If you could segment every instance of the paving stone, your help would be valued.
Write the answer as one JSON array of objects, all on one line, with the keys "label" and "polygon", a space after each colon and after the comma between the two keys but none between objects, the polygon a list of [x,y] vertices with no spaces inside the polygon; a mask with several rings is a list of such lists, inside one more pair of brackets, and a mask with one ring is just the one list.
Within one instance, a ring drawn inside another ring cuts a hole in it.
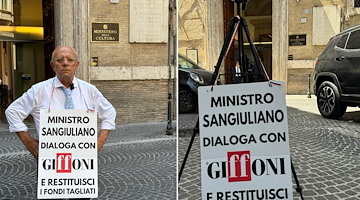
[{"label": "paving stone", "polygon": [[332,193],[336,193],[340,192],[340,190],[334,187],[330,187],[326,189],[328,192]]},{"label": "paving stone", "polygon": [[318,187],[317,188],[316,193],[319,195],[324,195],[328,193],[328,192],[323,189],[322,189]]},{"label": "paving stone", "polygon": [[343,193],[340,193],[336,195],[338,198],[339,199],[345,199],[349,197],[349,196]]}]

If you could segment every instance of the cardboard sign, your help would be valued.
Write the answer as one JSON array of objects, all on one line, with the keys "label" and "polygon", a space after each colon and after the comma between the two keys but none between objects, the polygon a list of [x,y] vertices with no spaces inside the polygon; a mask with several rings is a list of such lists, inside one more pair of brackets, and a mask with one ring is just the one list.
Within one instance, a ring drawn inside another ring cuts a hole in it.
[{"label": "cardboard sign", "polygon": [[37,196],[39,199],[79,198],[97,198],[98,194],[98,177],[97,144],[97,115],[96,111],[77,110],[41,110],[40,115],[39,146],[38,173],[38,189]]},{"label": "cardboard sign", "polygon": [[215,86],[211,92],[211,87],[199,87],[199,115],[201,158],[201,169],[202,199],[238,199],[242,200],[263,199],[293,199],[292,187],[288,127],[287,111],[285,99],[284,83],[270,86],[268,82],[255,83]]}]

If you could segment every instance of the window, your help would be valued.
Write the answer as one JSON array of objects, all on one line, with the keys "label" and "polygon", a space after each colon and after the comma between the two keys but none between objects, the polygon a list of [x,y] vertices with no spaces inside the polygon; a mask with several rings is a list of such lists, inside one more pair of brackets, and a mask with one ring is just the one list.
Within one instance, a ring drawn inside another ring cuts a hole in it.
[{"label": "window", "polygon": [[181,57],[178,57],[178,62],[179,68],[188,69],[203,69],[198,66],[194,64],[193,64],[190,62]]},{"label": "window", "polygon": [[345,48],[345,45],[349,34],[346,34],[342,35],[336,44],[336,46],[341,48]]},{"label": "window", "polygon": [[356,8],[360,7],[360,0],[354,0],[354,7]]},{"label": "window", "polygon": [[320,54],[319,58],[324,59],[329,59],[333,58],[331,56],[333,55],[334,47],[339,38],[339,37],[335,38],[332,38],[334,39],[330,40],[328,44],[324,50],[322,54]]},{"label": "window", "polygon": [[1,8],[2,10],[11,11],[10,8],[10,4],[9,6],[10,1],[8,0],[2,0],[2,7]]},{"label": "window", "polygon": [[348,49],[360,49],[360,30],[355,31],[351,32],[350,37],[348,41],[348,43],[346,47]]},{"label": "window", "polygon": [[2,0],[1,8],[2,10],[6,10],[6,5],[7,7],[6,3],[6,0]]}]

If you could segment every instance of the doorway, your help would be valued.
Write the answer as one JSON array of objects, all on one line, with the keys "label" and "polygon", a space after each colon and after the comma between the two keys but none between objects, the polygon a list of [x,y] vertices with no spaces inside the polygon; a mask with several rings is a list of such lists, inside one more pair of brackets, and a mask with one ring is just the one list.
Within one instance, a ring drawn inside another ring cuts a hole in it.
[{"label": "doorway", "polygon": [[44,53],[43,42],[28,42],[26,43],[14,43],[14,50],[15,50],[14,54],[16,57],[15,61],[13,79],[14,77],[14,99],[18,98],[32,86],[32,85],[45,79],[44,64]]},{"label": "doorway", "polygon": [[[253,42],[256,48],[263,63],[267,73],[270,79],[272,78],[272,0],[250,0],[246,5],[246,9],[241,13],[242,17],[246,19],[249,31]],[[231,68],[235,66],[236,62],[236,52],[238,47],[237,36],[234,41],[231,45],[229,52],[225,60],[225,81],[227,84],[232,83]],[[231,1],[227,0],[223,0],[224,10],[223,8],[224,24],[224,35],[226,35],[229,24],[232,18],[237,15],[237,5]],[[245,53],[250,60],[252,58],[249,44],[245,39],[244,43],[245,47]]]}]

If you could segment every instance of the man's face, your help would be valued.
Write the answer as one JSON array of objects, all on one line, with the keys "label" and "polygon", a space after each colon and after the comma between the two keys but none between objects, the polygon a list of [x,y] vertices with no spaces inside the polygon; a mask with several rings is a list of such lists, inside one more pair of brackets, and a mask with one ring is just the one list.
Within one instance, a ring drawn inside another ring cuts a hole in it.
[{"label": "man's face", "polygon": [[78,62],[75,52],[70,48],[66,47],[61,47],[55,50],[53,59],[50,63],[53,69],[60,81],[72,81],[79,64],[79,60]]}]

